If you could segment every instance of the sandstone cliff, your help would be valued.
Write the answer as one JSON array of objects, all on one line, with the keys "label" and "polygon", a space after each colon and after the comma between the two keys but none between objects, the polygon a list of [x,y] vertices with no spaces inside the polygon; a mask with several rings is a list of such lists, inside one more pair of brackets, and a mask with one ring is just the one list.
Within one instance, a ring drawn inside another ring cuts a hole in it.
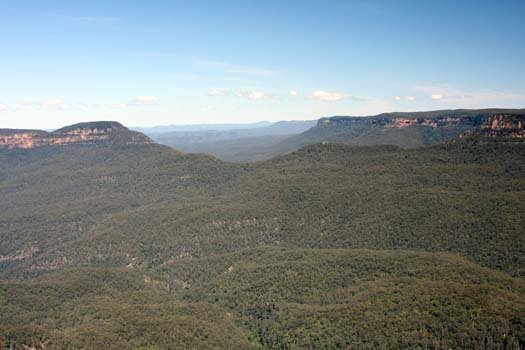
[{"label": "sandstone cliff", "polygon": [[494,138],[499,137],[521,139],[525,139],[525,110],[483,110],[481,111],[455,111],[403,113],[389,113],[371,117],[333,117],[320,119],[316,128],[325,133],[337,133],[358,130],[363,133],[367,133],[371,130],[383,130],[383,134],[389,130],[407,129],[411,127],[422,127],[430,130],[448,130],[448,134],[451,138],[474,136]]},{"label": "sandstone cliff", "polygon": [[118,122],[91,122],[89,123],[82,123],[73,125],[51,132],[36,130],[0,129],[0,149],[28,149],[38,147],[54,145],[83,144],[148,144],[153,142],[149,137],[137,132],[131,131]]},{"label": "sandstone cliff", "polygon": [[498,137],[502,138],[521,139],[525,139],[525,115],[495,115],[494,117],[488,118],[479,130],[473,133],[483,137],[495,138]]}]

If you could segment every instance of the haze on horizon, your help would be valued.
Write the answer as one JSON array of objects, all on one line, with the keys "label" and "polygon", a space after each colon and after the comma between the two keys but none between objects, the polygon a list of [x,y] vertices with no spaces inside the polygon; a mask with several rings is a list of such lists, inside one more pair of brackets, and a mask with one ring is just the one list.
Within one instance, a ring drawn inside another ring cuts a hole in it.
[{"label": "haze on horizon", "polygon": [[0,2],[0,128],[37,128],[50,129],[86,120],[117,120],[128,126],[211,123],[248,123],[263,120],[305,120],[331,115],[367,115],[385,112],[488,107],[525,108],[525,27],[521,24],[525,14],[525,2],[519,1],[390,1],[268,1],[257,3],[242,1],[157,1],[153,4],[145,1],[96,1],[82,3],[66,1]]}]

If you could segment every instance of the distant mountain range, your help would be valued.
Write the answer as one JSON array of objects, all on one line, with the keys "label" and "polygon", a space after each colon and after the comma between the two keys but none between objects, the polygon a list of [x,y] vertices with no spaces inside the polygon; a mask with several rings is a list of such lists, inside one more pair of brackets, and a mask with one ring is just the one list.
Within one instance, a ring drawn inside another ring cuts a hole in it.
[{"label": "distant mountain range", "polygon": [[[273,123],[264,122],[251,124],[229,125],[216,124],[181,127],[177,130],[166,132],[164,128],[140,129],[157,142],[188,153],[209,153],[224,160],[245,161],[253,161],[267,158],[262,150],[269,147],[279,140],[283,140],[289,136],[295,135],[307,130],[315,125],[317,121],[284,121]],[[262,153],[262,157],[257,156]]]},{"label": "distant mountain range", "polygon": [[224,124],[199,124],[177,125],[165,125],[150,127],[130,127],[131,129],[148,134],[159,134],[171,132],[177,132],[206,131],[214,130],[215,131],[221,131],[241,129],[248,129],[264,127],[269,126],[273,124],[272,122],[264,121],[252,123]]},{"label": "distant mountain range", "polygon": [[[483,109],[481,110],[448,110],[421,112],[403,112],[387,113],[369,117],[354,117],[342,116],[323,118],[317,121],[287,121],[261,126],[253,124],[248,128],[234,128],[220,131],[220,126],[210,125],[204,131],[205,126],[198,126],[199,130],[166,132],[162,133],[145,131],[155,141],[188,153],[208,153],[226,161],[247,162],[269,159],[276,156],[292,152],[308,144],[320,142],[339,142],[357,145],[396,145],[406,148],[437,144],[455,139],[467,132],[479,129],[494,117],[521,116],[525,115],[525,109]],[[521,131],[522,127],[517,124],[513,126]],[[519,131],[515,131],[515,137],[519,136]]]}]

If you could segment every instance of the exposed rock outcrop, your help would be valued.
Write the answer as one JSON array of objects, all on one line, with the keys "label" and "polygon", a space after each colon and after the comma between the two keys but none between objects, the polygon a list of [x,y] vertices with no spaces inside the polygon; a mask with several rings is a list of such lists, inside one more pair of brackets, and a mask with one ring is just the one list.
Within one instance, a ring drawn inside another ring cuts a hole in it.
[{"label": "exposed rock outcrop", "polygon": [[449,129],[457,128],[462,130],[462,137],[469,135],[483,135],[487,137],[496,137],[501,136],[515,138],[524,138],[525,116],[525,110],[508,111],[504,110],[481,110],[479,111],[442,111],[406,113],[389,113],[371,117],[333,117],[320,119],[316,127],[320,129],[347,130],[353,128],[373,126],[388,129],[401,129],[411,127],[450,128]]},{"label": "exposed rock outcrop", "polygon": [[374,117],[337,117],[323,118],[319,120],[317,127],[332,127],[367,126],[371,125],[380,126],[386,128],[405,128],[411,126],[444,127],[450,127],[462,125],[467,125],[475,127],[482,125],[486,117],[484,116],[469,116],[459,117],[443,115],[441,116],[412,116],[408,112],[406,116],[397,116],[401,114],[397,113],[392,115],[388,114],[379,115]]},{"label": "exposed rock outcrop", "polygon": [[145,144],[154,143],[150,138],[141,133],[131,131],[118,122],[91,122],[72,125],[52,132],[48,132],[39,130],[28,130],[0,129],[0,149],[17,149],[15,148],[28,149],[38,147],[54,145],[83,144]]},{"label": "exposed rock outcrop", "polygon": [[34,244],[30,246],[23,249],[7,255],[0,255],[0,262],[24,260],[25,259],[30,258],[39,252],[39,248],[35,245]]},{"label": "exposed rock outcrop", "polygon": [[493,139],[512,140],[516,141],[525,140],[525,115],[508,115],[502,114],[500,115],[495,115],[486,119],[481,128],[468,131],[462,135],[462,138],[468,137],[472,138],[473,137],[481,139]]}]

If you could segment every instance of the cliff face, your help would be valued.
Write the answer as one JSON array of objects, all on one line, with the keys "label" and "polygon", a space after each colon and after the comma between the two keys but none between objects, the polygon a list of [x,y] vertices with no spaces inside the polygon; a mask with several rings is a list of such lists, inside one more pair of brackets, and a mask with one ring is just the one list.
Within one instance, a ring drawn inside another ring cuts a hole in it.
[{"label": "cliff face", "polygon": [[463,134],[461,138],[470,137],[474,137],[482,139],[499,139],[520,141],[521,140],[525,140],[525,115],[503,115],[495,115],[486,119],[481,127],[477,129],[471,130]]},{"label": "cliff face", "polygon": [[415,126],[434,128],[447,128],[452,129],[457,128],[463,130],[462,136],[473,135],[482,135],[488,137],[496,137],[501,136],[509,138],[525,138],[525,113],[513,113],[481,113],[477,115],[434,115],[426,117],[421,115],[423,113],[408,113],[404,116],[398,112],[394,114],[386,114],[373,117],[339,117],[323,118],[319,120],[317,128],[323,129],[334,129],[342,130],[359,127],[376,126],[387,129],[402,129]]},{"label": "cliff face", "polygon": [[488,136],[506,136],[514,138],[525,138],[525,116],[512,116],[498,115],[486,121],[482,128],[482,132]]},{"label": "cliff face", "polygon": [[338,116],[320,119],[315,127],[300,135],[296,143],[302,145],[320,142],[335,142],[369,146],[374,145],[393,145],[405,148],[412,148],[427,145],[434,145],[448,142],[462,138],[473,137],[479,140],[490,139],[506,141],[517,141],[524,140],[525,109],[484,109],[482,110],[451,110],[420,112],[404,112],[386,113],[368,117],[360,117]]},{"label": "cliff face", "polygon": [[14,130],[6,129],[0,130],[0,149],[28,149],[45,146],[56,145],[81,144],[118,144],[144,144],[153,143],[152,140],[143,134],[131,131],[120,124],[115,122],[94,122],[77,124],[60,129],[53,132],[48,132],[37,130]]},{"label": "cliff face", "polygon": [[319,120],[317,127],[337,127],[366,126],[371,125],[380,126],[386,128],[395,128],[399,129],[411,126],[425,126],[435,128],[440,127],[469,126],[476,127],[482,125],[486,118],[485,116],[450,116],[446,115],[425,117],[421,116],[416,117],[412,116],[408,112],[407,116],[387,115],[381,115],[374,117],[339,117],[323,118]]}]

